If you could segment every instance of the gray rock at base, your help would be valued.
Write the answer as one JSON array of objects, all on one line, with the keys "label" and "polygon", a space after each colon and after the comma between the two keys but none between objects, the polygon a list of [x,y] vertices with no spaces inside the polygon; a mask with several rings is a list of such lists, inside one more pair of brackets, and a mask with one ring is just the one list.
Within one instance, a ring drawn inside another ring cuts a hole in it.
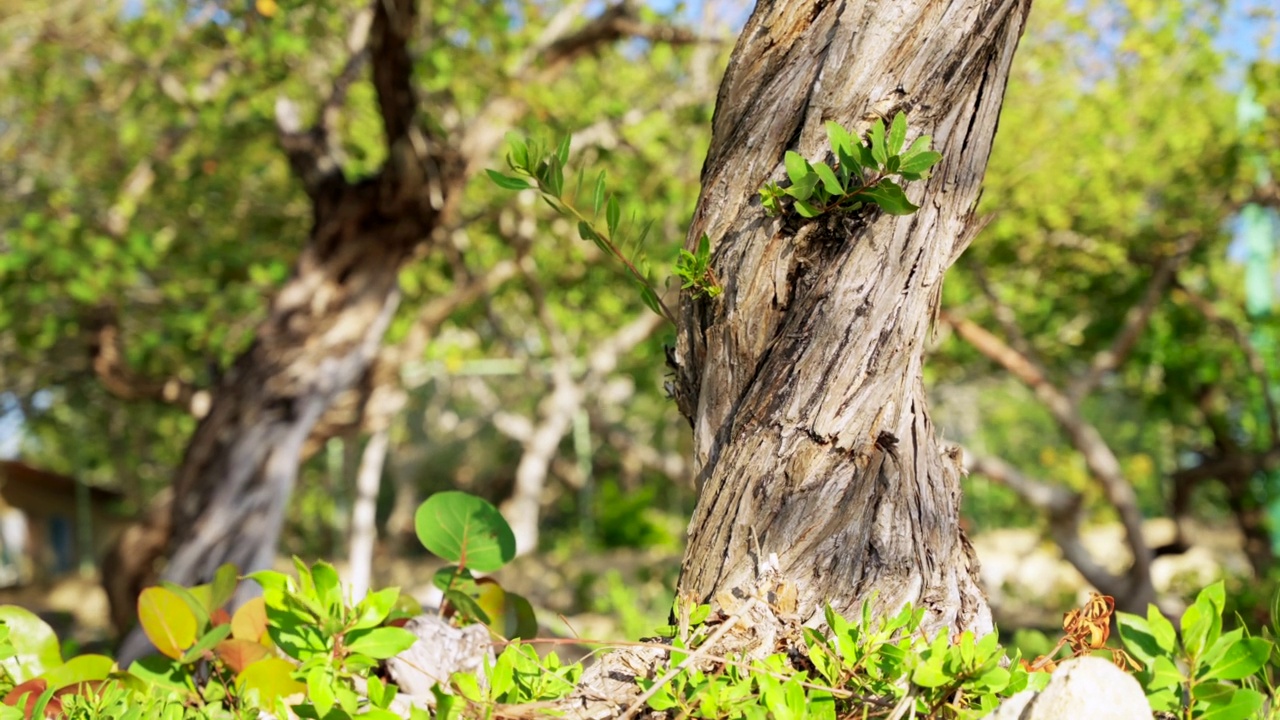
[{"label": "gray rock at base", "polygon": [[403,694],[410,696],[416,704],[429,706],[435,704],[431,688],[439,683],[447,686],[450,676],[456,672],[476,673],[483,684],[485,680],[482,672],[486,658],[490,664],[494,661],[492,640],[486,627],[478,624],[457,628],[435,615],[426,614],[411,619],[404,627],[420,638],[412,647],[387,661],[388,672]]},{"label": "gray rock at base", "polygon": [[1104,659],[1096,657],[1083,657],[1063,661],[1058,667],[1045,689],[1039,693],[1029,690],[1009,698],[989,717],[993,720],[1149,720],[1154,716],[1140,684],[1131,676]]}]

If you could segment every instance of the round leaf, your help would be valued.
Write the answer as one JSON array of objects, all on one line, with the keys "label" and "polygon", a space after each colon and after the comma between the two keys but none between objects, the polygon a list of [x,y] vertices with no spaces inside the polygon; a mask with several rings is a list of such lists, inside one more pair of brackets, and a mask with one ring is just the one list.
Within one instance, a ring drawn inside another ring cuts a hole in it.
[{"label": "round leaf", "polygon": [[245,639],[227,639],[218,643],[215,648],[215,655],[220,659],[235,673],[240,673],[253,663],[270,656],[270,650],[259,642]]},{"label": "round leaf", "polygon": [[0,622],[4,622],[10,629],[9,637],[15,651],[15,656],[3,660],[0,664],[13,678],[16,682],[21,683],[62,664],[59,641],[51,627],[30,610],[16,606],[0,606]]},{"label": "round leaf", "polygon": [[264,706],[271,707],[278,699],[305,692],[305,685],[293,678],[292,674],[296,667],[287,661],[280,658],[268,657],[250,664],[236,678],[244,696],[250,698],[255,692],[258,696],[258,702]]},{"label": "round leaf", "polygon": [[70,659],[64,664],[46,671],[42,676],[55,690],[85,682],[103,680],[107,678],[115,665],[111,657],[95,654],[86,654]]},{"label": "round leaf", "polygon": [[250,600],[237,609],[231,621],[231,632],[233,638],[258,642],[262,639],[266,632],[268,625],[264,598],[257,597]]},{"label": "round leaf", "polygon": [[139,621],[145,633],[160,653],[177,660],[196,640],[197,622],[192,610],[184,600],[176,594],[162,587],[151,587],[142,591],[138,601]]},{"label": "round leaf", "polygon": [[493,505],[482,499],[463,492],[452,491],[434,494],[420,506],[415,516],[415,528],[420,541],[432,553],[459,566],[482,572],[490,572],[500,568],[515,556],[515,539],[511,528]]}]

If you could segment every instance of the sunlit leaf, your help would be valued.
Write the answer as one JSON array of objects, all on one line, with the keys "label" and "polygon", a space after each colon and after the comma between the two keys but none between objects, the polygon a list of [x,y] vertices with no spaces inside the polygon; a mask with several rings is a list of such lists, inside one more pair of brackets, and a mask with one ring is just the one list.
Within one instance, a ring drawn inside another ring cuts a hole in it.
[{"label": "sunlit leaf", "polygon": [[167,588],[159,587],[153,587],[143,590],[138,599],[139,622],[148,638],[159,652],[171,658],[180,658],[183,654],[196,640],[197,626],[196,618],[187,602]]},{"label": "sunlit leaf", "polygon": [[415,529],[420,540],[430,552],[448,561],[479,572],[489,572],[499,569],[515,556],[515,538],[510,527],[494,506],[482,499],[463,492],[449,491],[432,495],[419,507],[415,516]]}]

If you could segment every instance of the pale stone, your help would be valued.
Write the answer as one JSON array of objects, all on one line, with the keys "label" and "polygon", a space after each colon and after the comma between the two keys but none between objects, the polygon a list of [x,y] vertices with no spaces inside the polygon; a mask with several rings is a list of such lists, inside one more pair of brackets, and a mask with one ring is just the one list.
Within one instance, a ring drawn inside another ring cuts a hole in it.
[{"label": "pale stone", "polygon": [[1150,720],[1153,714],[1139,683],[1131,676],[1104,659],[1096,657],[1083,657],[1064,661],[1060,664],[1045,689],[1041,692],[1025,691],[1006,700],[991,717],[995,720],[1077,720],[1084,717],[1090,720]]}]

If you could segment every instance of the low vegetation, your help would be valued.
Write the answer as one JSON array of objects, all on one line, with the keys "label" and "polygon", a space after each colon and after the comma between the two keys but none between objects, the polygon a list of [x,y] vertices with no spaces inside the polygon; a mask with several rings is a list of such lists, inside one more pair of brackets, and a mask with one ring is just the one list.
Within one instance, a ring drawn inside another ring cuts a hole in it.
[{"label": "low vegetation", "polygon": [[[455,626],[483,624],[493,639],[494,652],[481,673],[458,673],[423,697],[396,706],[399,691],[384,661],[410,648],[419,639],[403,626],[424,609],[392,587],[351,602],[331,564],[295,561],[296,575],[265,571],[242,577],[225,565],[212,583],[188,589],[166,583],[146,590],[139,600],[139,621],[158,652],[123,669],[106,655],[86,654],[64,659],[55,633],[33,613],[14,606],[0,607],[0,718],[254,718],[264,711],[278,717],[387,719],[400,717],[479,718],[523,717],[546,711],[576,687],[583,665],[565,663],[545,649],[566,641],[539,638],[528,601],[475,574],[497,570],[515,556],[512,531],[492,505],[466,493],[446,492],[427,498],[415,517],[418,536],[429,550],[451,563],[433,577],[445,600],[435,613]],[[774,719],[878,717],[977,718],[989,714],[1006,696],[1044,687],[1061,656],[1104,655],[1139,679],[1154,709],[1187,719],[1280,718],[1276,704],[1280,670],[1280,593],[1272,600],[1269,624],[1255,632],[1223,615],[1226,599],[1222,582],[1204,589],[1175,626],[1152,606],[1145,617],[1118,613],[1119,643],[1109,644],[1114,605],[1104,595],[1065,615],[1062,640],[1046,655],[1028,659],[999,645],[997,633],[978,638],[971,633],[926,635],[919,629],[923,611],[907,606],[891,618],[873,618],[869,602],[856,618],[826,610],[823,630],[803,628],[800,641],[758,659],[716,656],[712,647],[735,620],[708,605],[676,605],[672,615],[679,620],[642,644],[665,650],[664,664],[649,679],[637,679],[643,691],[628,712],[649,711],[658,717]],[[241,582],[257,582],[263,595],[228,613],[226,606]],[[604,650],[638,643],[572,640]],[[785,592],[769,602],[785,606]]]}]

